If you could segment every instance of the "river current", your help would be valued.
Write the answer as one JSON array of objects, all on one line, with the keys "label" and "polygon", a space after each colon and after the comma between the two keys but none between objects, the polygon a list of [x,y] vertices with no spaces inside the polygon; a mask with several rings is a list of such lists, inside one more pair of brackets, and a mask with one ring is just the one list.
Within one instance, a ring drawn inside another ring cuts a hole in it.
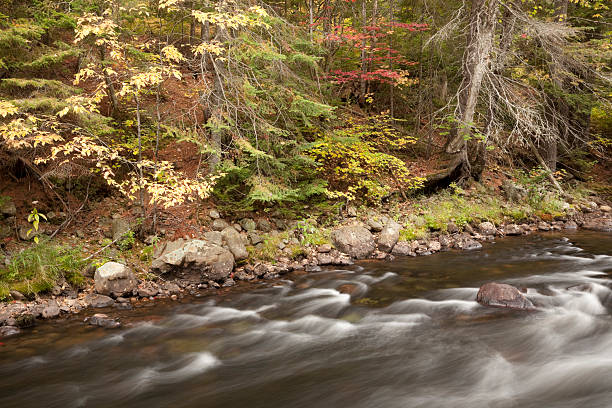
[{"label": "river current", "polygon": [[[421,407],[520,408],[612,407],[612,234],[576,232],[547,234],[498,240],[477,251],[451,251],[425,257],[399,258],[392,262],[366,261],[341,269],[329,269],[316,273],[290,275],[284,280],[262,284],[260,288],[231,291],[223,295],[189,299],[181,303],[159,303],[122,314],[123,329],[105,330],[84,325],[81,318],[94,313],[86,312],[77,319],[44,323],[18,337],[4,339],[0,347],[0,407],[203,407],[296,408],[300,407],[403,408]],[[537,312],[521,312],[481,307],[474,301],[479,285],[491,281],[503,282],[527,289],[527,296],[537,305]]]}]

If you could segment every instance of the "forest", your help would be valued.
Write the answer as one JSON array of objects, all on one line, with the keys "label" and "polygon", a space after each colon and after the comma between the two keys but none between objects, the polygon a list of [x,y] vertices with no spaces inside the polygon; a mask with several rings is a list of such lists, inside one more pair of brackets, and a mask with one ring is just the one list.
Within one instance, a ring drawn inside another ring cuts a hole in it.
[{"label": "forest", "polygon": [[[134,267],[140,283],[153,283],[170,268],[157,262],[167,241],[201,238],[208,232],[224,232],[216,240],[232,250],[231,268],[247,269],[246,276],[265,276],[252,270],[258,262],[289,264],[311,259],[317,245],[341,246],[330,234],[345,220],[360,220],[375,234],[393,219],[395,241],[416,242],[407,253],[418,252],[419,241],[446,233],[470,231],[485,221],[495,226],[558,221],[568,214],[603,207],[611,194],[612,107],[611,103],[612,11],[605,0],[450,0],[320,0],[269,2],[219,0],[7,1],[0,2],[0,162],[2,167],[0,236],[6,263],[0,273],[0,297],[6,300],[62,291],[62,287],[88,288],[92,281],[83,270],[94,271],[107,261],[121,261]],[[224,280],[206,278],[203,286],[213,286]]]}]

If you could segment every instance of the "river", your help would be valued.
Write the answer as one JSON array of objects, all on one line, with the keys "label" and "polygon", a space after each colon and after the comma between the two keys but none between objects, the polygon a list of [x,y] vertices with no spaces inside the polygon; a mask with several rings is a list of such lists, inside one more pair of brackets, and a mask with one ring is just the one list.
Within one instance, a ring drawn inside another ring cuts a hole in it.
[{"label": "river", "polygon": [[[342,269],[330,269],[315,273],[289,275],[286,280],[263,283],[260,288],[231,291],[222,295],[190,299],[181,303],[160,303],[120,314],[125,328],[108,330],[83,325],[82,318],[44,323],[19,337],[4,339],[0,349],[0,407],[193,407],[256,408],[341,407],[362,408],[463,407],[520,408],[612,407],[612,233],[565,232],[501,239],[473,252],[451,251],[425,257],[397,259],[393,262],[367,261]],[[521,312],[481,307],[474,301],[479,285],[492,280],[527,288],[527,296],[539,307],[537,312]]]}]

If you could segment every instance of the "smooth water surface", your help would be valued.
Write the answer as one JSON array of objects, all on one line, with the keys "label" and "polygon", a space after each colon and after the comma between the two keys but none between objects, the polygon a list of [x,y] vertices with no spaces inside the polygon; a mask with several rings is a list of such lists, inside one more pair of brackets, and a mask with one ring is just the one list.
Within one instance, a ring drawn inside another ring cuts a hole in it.
[{"label": "smooth water surface", "polygon": [[[113,332],[86,326],[79,320],[47,323],[20,337],[5,340],[0,349],[0,407],[264,407],[268,408],[327,407],[433,407],[505,407],[612,407],[612,281],[612,235],[579,232],[503,239],[474,252],[448,252],[426,257],[399,259],[391,263],[367,261],[343,270],[327,270],[316,274],[296,275],[254,291],[192,300],[188,303],[158,305],[130,312],[136,318],[131,326]],[[479,285],[488,281],[501,281],[525,288],[539,310],[533,313],[483,308],[474,301]]]}]

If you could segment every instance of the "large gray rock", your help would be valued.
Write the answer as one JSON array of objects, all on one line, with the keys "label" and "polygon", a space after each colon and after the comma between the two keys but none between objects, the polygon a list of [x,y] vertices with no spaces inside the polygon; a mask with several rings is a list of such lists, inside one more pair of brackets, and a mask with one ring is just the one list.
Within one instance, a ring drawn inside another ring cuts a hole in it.
[{"label": "large gray rock", "polygon": [[393,220],[389,220],[387,224],[382,230],[378,238],[378,250],[385,252],[390,252],[399,240],[401,225]]},{"label": "large gray rock", "polygon": [[97,326],[105,328],[117,328],[121,326],[120,322],[110,317],[105,314],[95,314],[87,320],[90,325]]},{"label": "large gray rock", "polygon": [[515,224],[509,224],[504,227],[504,233],[509,236],[518,235],[522,235],[523,231],[521,227]]},{"label": "large gray rock", "polygon": [[400,241],[402,242],[399,242],[393,247],[392,252],[393,255],[410,256],[415,256],[415,254],[414,250],[409,242],[405,241]]},{"label": "large gray rock", "polygon": [[583,228],[589,230],[603,232],[612,232],[612,220],[600,219],[602,220],[595,220],[587,221],[587,222],[583,224]]},{"label": "large gray rock", "polygon": [[111,236],[114,241],[118,241],[126,233],[131,229],[130,225],[128,221],[122,218],[113,219],[111,225]]},{"label": "large gray rock", "polygon": [[229,249],[232,253],[236,261],[244,260],[248,258],[248,253],[241,236],[233,227],[227,227],[222,231],[223,237]]},{"label": "large gray rock", "polygon": [[356,226],[350,226],[342,227],[332,232],[331,237],[333,243],[336,248],[356,259],[362,259],[366,258],[372,254],[376,247],[373,236],[370,231],[363,227],[355,225]]},{"label": "large gray rock", "polygon": [[137,286],[137,281],[132,271],[126,266],[120,263],[114,262],[107,262],[96,270],[94,277],[95,288],[96,292],[103,295],[114,296],[118,297],[133,291]]},{"label": "large gray rock", "polygon": [[187,270],[198,272],[203,279],[216,280],[224,279],[230,275],[234,266],[234,255],[228,250],[219,246],[212,246],[206,245],[193,250],[187,249],[185,253],[184,263],[183,267]]},{"label": "large gray rock", "polygon": [[525,310],[535,310],[535,307],[532,302],[528,299],[516,288],[510,285],[491,282],[481,286],[478,292],[476,299],[477,302],[485,306],[505,308]]},{"label": "large gray rock", "polygon": [[94,294],[89,294],[84,297],[83,301],[86,305],[95,308],[101,308],[108,307],[112,306],[115,302],[112,298],[104,295]]}]

